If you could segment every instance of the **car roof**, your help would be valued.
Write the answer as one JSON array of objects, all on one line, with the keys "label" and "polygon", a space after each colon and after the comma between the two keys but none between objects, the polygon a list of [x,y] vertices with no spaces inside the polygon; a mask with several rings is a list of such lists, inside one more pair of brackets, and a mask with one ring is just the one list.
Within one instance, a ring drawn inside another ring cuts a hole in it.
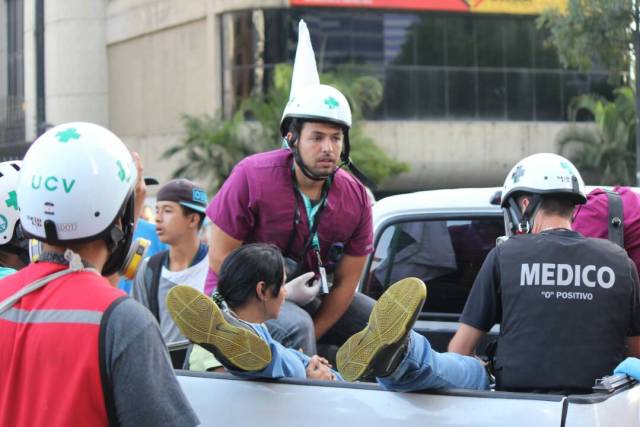
[{"label": "car roof", "polygon": [[[480,188],[467,188],[432,190],[395,195],[384,198],[375,203],[373,207],[373,221],[375,230],[383,222],[390,218],[403,217],[428,213],[463,213],[467,212],[486,213],[498,213],[502,211],[498,204],[491,204],[491,200],[502,187],[484,187]],[[613,187],[603,186],[586,186],[587,193],[597,188],[611,189]],[[640,192],[640,188],[632,187],[636,192]]]},{"label": "car roof", "polygon": [[391,217],[411,215],[432,212],[445,212],[492,211],[496,212],[500,211],[500,206],[490,204],[491,199],[502,187],[487,187],[479,188],[446,189],[414,192],[386,197],[375,203],[373,210],[374,225]]}]

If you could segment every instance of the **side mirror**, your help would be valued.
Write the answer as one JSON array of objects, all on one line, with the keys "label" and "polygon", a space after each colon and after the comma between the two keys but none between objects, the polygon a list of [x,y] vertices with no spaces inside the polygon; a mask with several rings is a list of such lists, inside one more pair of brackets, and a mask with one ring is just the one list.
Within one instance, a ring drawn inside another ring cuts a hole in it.
[{"label": "side mirror", "polygon": [[491,196],[490,200],[490,204],[500,206],[501,202],[502,190],[498,190]]}]

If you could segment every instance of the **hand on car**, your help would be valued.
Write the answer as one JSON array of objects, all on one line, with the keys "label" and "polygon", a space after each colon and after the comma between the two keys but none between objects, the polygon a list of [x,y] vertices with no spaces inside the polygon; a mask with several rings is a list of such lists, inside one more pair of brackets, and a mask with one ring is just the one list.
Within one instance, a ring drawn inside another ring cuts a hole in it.
[{"label": "hand on car", "polygon": [[640,359],[633,357],[627,357],[624,361],[619,364],[614,370],[615,375],[616,374],[620,373],[628,375],[637,380],[640,380]]},{"label": "hand on car", "polygon": [[315,272],[308,272],[293,279],[285,284],[286,295],[286,299],[300,306],[306,305],[314,299],[318,293],[320,285],[319,280],[315,280],[310,284],[307,283],[315,276]]},{"label": "hand on car", "polygon": [[307,378],[312,379],[330,381],[335,381],[336,377],[331,369],[331,365],[326,359],[316,355],[313,355],[310,359],[306,369]]}]

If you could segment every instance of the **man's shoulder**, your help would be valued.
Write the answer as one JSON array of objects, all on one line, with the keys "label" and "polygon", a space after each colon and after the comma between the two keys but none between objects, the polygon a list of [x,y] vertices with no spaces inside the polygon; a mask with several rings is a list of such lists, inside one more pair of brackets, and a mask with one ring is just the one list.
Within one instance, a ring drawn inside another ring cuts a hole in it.
[{"label": "man's shoulder", "polygon": [[[53,281],[79,284],[83,285],[83,292],[77,293],[75,297],[79,300],[96,301],[103,298],[113,299],[127,295],[124,291],[112,285],[110,281],[95,270],[91,269],[86,269],[71,273],[53,280]],[[55,271],[61,271],[62,269],[56,265],[55,269],[51,270],[47,265],[44,270],[33,269],[35,273],[30,276],[30,281],[40,279]],[[21,270],[9,277],[18,276],[24,272],[29,278],[29,271],[33,264],[30,265]],[[49,263],[42,263],[43,264],[51,264]],[[36,266],[41,263],[37,263]]]},{"label": "man's shoulder", "polygon": [[275,183],[282,183],[289,182],[286,178],[290,176],[290,171],[292,155],[291,151],[283,149],[278,149],[270,151],[263,152],[251,155],[241,160],[234,168],[229,178],[228,182],[235,182],[239,179],[244,180],[249,187],[255,189],[260,188],[265,185],[272,185]]},{"label": "man's shoulder", "polygon": [[334,181],[332,185],[338,192],[349,194],[356,196],[359,198],[366,197],[366,190],[364,185],[360,181],[350,174],[342,169],[338,169],[334,176]]},{"label": "man's shoulder", "polygon": [[599,251],[604,253],[613,254],[617,254],[626,258],[628,257],[626,250],[613,242],[605,238],[601,238],[581,236],[584,238],[586,246],[593,249],[595,251]]},{"label": "man's shoulder", "polygon": [[107,318],[102,320],[106,322],[105,327],[112,332],[114,337],[120,337],[135,336],[143,329],[148,327],[156,321],[148,310],[142,305],[129,296],[115,302]]},{"label": "man's shoulder", "polygon": [[[548,247],[564,246],[567,242],[574,247],[579,247],[580,252],[583,256],[589,254],[599,254],[611,256],[622,256],[628,258],[626,251],[616,244],[607,239],[585,236],[578,232],[569,230],[562,229],[543,233],[518,235],[510,238],[503,244],[500,247],[502,251],[523,248],[530,248],[531,243],[535,242],[541,245],[551,245]],[[575,251],[571,251],[566,254],[573,256]]]},{"label": "man's shoulder", "polygon": [[292,152],[290,150],[282,149],[276,149],[274,150],[257,153],[246,157],[238,163],[237,167],[244,168],[249,168],[252,170],[279,167],[277,168],[287,167],[289,160],[292,156]]}]

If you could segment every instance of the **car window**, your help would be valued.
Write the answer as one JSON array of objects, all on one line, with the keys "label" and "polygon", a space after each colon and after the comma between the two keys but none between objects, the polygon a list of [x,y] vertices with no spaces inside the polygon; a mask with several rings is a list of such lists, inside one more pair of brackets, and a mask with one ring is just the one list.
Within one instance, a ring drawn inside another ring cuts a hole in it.
[{"label": "car window", "polygon": [[363,289],[364,293],[376,299],[392,284],[405,277],[418,277],[428,285],[428,297],[422,312],[449,314],[460,314],[474,280],[488,252],[495,246],[496,238],[505,233],[502,217],[494,216],[469,219],[425,220],[395,223],[386,227],[378,240]]}]

